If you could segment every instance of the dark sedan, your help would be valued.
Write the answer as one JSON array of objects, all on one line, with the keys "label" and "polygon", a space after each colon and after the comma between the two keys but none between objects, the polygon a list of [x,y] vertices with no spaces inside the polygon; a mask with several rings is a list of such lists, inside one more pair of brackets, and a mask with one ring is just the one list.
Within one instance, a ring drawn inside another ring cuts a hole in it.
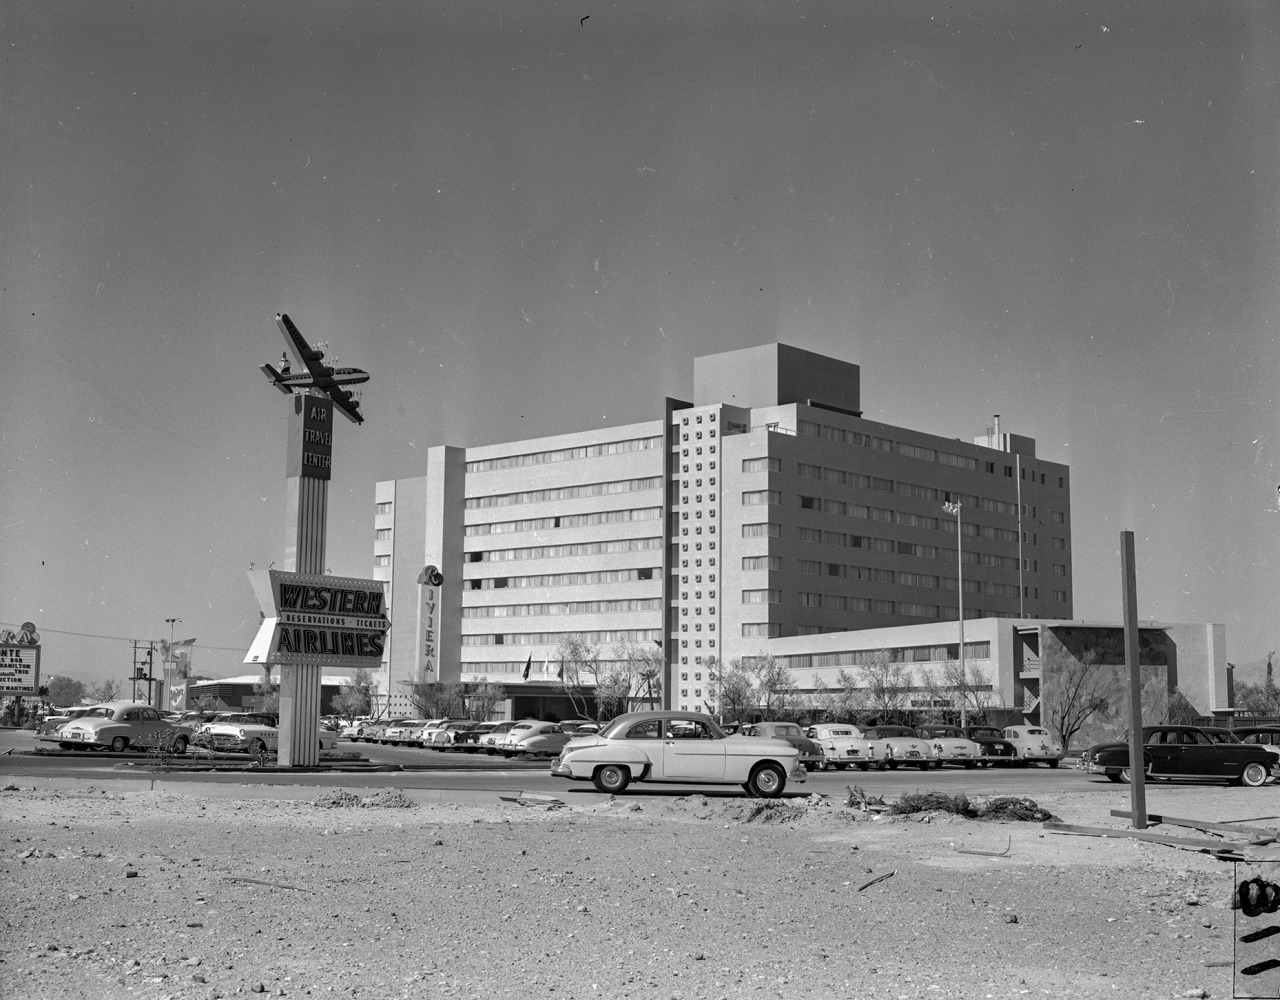
[{"label": "dark sedan", "polygon": [[1025,762],[1019,758],[1016,746],[1004,737],[1002,729],[992,726],[968,726],[963,729],[965,737],[978,744],[979,750],[978,762],[980,766],[1000,765],[1005,766],[1025,766]]},{"label": "dark sedan", "polygon": [[[1228,730],[1187,726],[1166,725],[1143,728],[1143,765],[1145,773],[1152,777],[1225,780],[1230,784],[1242,784],[1255,787],[1266,783],[1276,758],[1268,747],[1242,743]],[[1095,744],[1081,755],[1081,768],[1088,773],[1104,775],[1113,782],[1128,782],[1131,775],[1129,745],[1126,741]]]}]

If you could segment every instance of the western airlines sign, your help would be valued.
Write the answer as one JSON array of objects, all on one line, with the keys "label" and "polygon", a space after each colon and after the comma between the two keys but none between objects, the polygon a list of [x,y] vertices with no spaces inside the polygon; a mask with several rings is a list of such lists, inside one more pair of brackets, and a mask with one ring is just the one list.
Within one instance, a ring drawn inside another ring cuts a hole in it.
[{"label": "western airlines sign", "polygon": [[385,644],[385,634],[391,625],[386,613],[386,583],[378,581],[267,570],[248,573],[265,618],[244,663],[271,663],[316,664],[338,667],[376,667],[381,661]]}]

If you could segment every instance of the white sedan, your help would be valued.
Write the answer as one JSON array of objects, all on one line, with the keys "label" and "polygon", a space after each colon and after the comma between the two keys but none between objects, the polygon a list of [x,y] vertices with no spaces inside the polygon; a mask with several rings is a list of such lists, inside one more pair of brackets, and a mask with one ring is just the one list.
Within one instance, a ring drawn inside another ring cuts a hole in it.
[{"label": "white sedan", "polygon": [[1004,738],[1013,744],[1020,759],[1028,764],[1042,762],[1055,769],[1065,754],[1061,741],[1047,730],[1039,726],[1023,725],[1007,726],[1003,732]]},{"label": "white sedan", "polygon": [[649,711],[624,714],[613,719],[597,734],[575,738],[566,745],[551,772],[554,777],[592,781],[599,791],[618,795],[633,781],[662,782],[684,784],[739,784],[751,795],[770,799],[781,795],[788,781],[804,782],[807,776],[796,748],[781,741],[726,734],[714,721],[698,713],[671,711]]},{"label": "white sedan", "polygon": [[882,767],[885,757],[885,748],[883,743],[863,738],[859,730],[850,724],[820,724],[810,728],[809,737],[822,749],[823,759],[821,766],[823,770],[833,767],[841,771],[853,766],[865,771],[872,766]]}]

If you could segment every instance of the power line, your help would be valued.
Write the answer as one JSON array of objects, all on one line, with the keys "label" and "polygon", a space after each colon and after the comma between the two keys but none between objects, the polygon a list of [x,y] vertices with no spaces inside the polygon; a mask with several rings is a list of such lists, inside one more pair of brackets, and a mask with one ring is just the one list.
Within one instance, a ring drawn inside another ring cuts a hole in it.
[{"label": "power line", "polygon": [[[160,642],[161,638],[151,639],[138,639],[131,637],[112,636],[63,630],[41,626],[37,630],[42,633],[74,636],[101,639],[129,644],[138,641],[151,641]],[[245,647],[241,646],[233,647],[225,647],[202,644],[197,647],[204,650],[235,652],[244,652]],[[0,628],[10,628],[15,630],[21,627],[20,624],[0,621]]]}]

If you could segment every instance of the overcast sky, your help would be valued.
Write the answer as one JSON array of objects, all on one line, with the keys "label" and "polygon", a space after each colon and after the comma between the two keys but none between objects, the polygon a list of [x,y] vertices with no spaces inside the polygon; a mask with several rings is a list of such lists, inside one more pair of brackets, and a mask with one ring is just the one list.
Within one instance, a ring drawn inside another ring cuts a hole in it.
[{"label": "overcast sky", "polygon": [[327,558],[334,574],[371,576],[374,481],[422,474],[428,446],[481,444],[658,418],[664,395],[691,398],[694,356],[778,340],[859,364],[866,417],[968,441],[1000,414],[1003,430],[1035,437],[1039,456],[1071,465],[1076,617],[1120,619],[1120,532],[1135,531],[1142,618],[1226,623],[1229,659],[1251,663],[1280,644],[1278,453],[1280,3],[1008,3],[842,2],[416,3],[7,2],[1,6],[0,279],[0,622],[35,621],[43,636],[43,673],[124,678],[135,638],[197,637],[197,672],[239,674],[259,613],[244,571],[283,559],[286,402],[256,370],[284,348],[273,317],[283,310],[343,363],[368,369],[364,426],[338,425]]}]

